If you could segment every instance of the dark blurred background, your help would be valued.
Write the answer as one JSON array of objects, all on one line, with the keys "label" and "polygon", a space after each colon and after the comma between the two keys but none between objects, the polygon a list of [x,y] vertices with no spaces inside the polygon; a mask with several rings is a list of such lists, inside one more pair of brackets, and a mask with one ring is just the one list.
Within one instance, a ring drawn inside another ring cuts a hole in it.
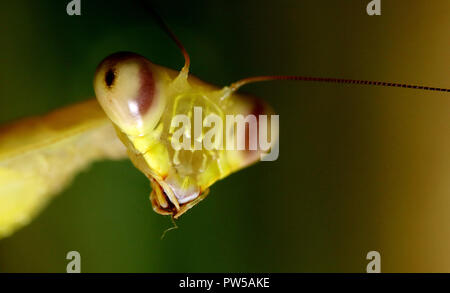
[{"label": "dark blurred background", "polygon": [[[280,116],[280,158],[274,162],[261,162],[213,185],[209,197],[181,218],[178,230],[170,231],[162,241],[161,233],[172,225],[169,219],[153,212],[149,200],[150,188],[148,180],[128,162],[98,162],[84,172],[31,223],[8,238],[0,240],[0,272],[65,272],[67,251],[75,250],[81,253],[82,272],[365,272],[367,251],[380,251],[382,272],[450,271],[450,95],[442,93],[390,88],[292,82],[273,82],[249,85],[242,89],[269,101]],[[366,15],[367,0],[293,1],[197,1],[152,1],[155,7],[178,35],[191,55],[193,74],[214,84],[223,85],[247,76],[266,74],[289,74],[381,80],[444,87],[450,87],[450,2],[446,0],[423,1],[415,0],[382,1],[382,17]],[[110,53],[125,50],[140,53],[156,63],[179,70],[183,65],[182,55],[144,9],[140,1],[82,1],[82,16],[67,16],[66,1],[21,1],[8,1],[0,11],[0,122],[40,114],[93,96],[92,79],[97,64]]]}]

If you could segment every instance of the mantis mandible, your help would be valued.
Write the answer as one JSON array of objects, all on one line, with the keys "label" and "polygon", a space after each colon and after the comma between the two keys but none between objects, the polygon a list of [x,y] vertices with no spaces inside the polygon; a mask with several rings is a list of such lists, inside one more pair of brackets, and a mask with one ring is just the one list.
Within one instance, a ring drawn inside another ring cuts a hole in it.
[{"label": "mantis mandible", "polygon": [[150,181],[152,188],[150,199],[154,211],[177,218],[205,198],[211,184],[259,160],[262,150],[212,150],[183,151],[178,153],[171,147],[170,138],[175,131],[171,126],[171,117],[179,112],[191,116],[194,107],[202,107],[206,113],[214,113],[223,118],[226,114],[273,114],[270,106],[258,99],[236,92],[240,87],[248,83],[271,80],[293,80],[358,84],[450,92],[448,89],[392,83],[331,78],[292,76],[262,76],[246,78],[222,88],[209,84],[189,74],[190,58],[183,46],[164,23],[160,21],[164,29],[180,48],[185,58],[185,63],[180,72],[153,63],[140,55],[124,52],[114,54],[104,59],[99,65],[94,78],[95,99],[57,110],[45,116],[20,120],[0,128],[0,237],[6,236],[27,223],[40,211],[51,198],[69,184],[78,172],[96,160],[130,158],[134,164]]}]

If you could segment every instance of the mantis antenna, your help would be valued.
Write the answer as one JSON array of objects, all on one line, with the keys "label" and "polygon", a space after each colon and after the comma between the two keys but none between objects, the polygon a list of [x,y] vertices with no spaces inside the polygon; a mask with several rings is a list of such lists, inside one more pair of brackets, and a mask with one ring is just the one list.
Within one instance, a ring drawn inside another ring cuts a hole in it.
[{"label": "mantis antenna", "polygon": [[190,58],[188,53],[187,51],[181,42],[168,26],[164,20],[150,4],[146,3],[148,5],[145,5],[147,9],[153,17],[156,22],[164,31],[175,43],[179,48],[181,51],[184,57],[185,61],[185,63],[181,71],[188,75],[189,71],[190,63]]},{"label": "mantis antenna", "polygon": [[369,85],[373,86],[394,87],[398,87],[414,89],[422,90],[435,91],[450,92],[450,89],[433,87],[426,86],[420,85],[414,85],[398,83],[384,82],[379,81],[357,80],[353,79],[333,78],[312,77],[302,76],[282,75],[277,76],[258,76],[245,78],[235,82],[230,85],[230,88],[233,92],[237,90],[241,87],[247,84],[257,82],[277,80],[290,80],[303,81],[324,82],[329,83],[352,84]]}]

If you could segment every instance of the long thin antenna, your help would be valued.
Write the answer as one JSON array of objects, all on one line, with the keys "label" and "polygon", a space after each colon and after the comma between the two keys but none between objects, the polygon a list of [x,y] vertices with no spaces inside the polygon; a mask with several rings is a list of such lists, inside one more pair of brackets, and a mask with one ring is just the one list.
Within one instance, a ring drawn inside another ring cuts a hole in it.
[{"label": "long thin antenna", "polygon": [[375,81],[359,80],[350,79],[334,78],[329,78],[313,77],[301,76],[282,75],[278,76],[258,76],[245,78],[235,82],[230,85],[230,90],[235,91],[244,85],[255,82],[269,81],[274,80],[291,80],[304,81],[323,82],[332,83],[351,84],[370,85],[375,86],[394,87],[398,87],[423,90],[434,91],[450,92],[450,89],[433,87],[418,85],[413,85],[397,83]]},{"label": "long thin antenna", "polygon": [[182,43],[172,31],[161,16],[159,15],[152,5],[145,1],[144,3],[146,8],[151,14],[157,23],[168,35],[175,43],[178,46],[181,51],[183,55],[185,60],[185,64],[181,70],[182,71],[186,73],[189,73],[190,62],[190,58],[188,53]]}]

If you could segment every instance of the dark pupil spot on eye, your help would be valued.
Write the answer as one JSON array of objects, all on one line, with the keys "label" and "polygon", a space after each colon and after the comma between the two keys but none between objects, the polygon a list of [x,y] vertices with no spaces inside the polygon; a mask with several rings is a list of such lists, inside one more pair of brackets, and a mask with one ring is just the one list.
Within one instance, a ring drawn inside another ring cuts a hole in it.
[{"label": "dark pupil spot on eye", "polygon": [[108,87],[111,87],[113,85],[115,78],[115,74],[113,70],[111,69],[109,69],[106,74],[105,77],[105,82]]}]

